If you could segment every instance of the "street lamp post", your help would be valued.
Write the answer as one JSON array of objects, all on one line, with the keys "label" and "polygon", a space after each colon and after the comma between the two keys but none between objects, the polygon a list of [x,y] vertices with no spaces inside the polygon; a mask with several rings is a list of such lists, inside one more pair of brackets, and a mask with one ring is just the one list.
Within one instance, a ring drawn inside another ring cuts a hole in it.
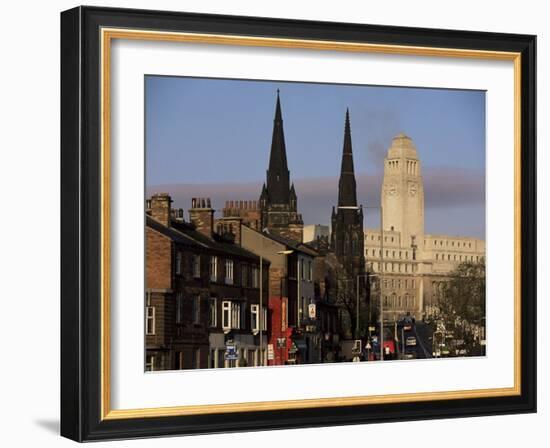
[{"label": "street lamp post", "polygon": [[384,234],[383,217],[383,206],[382,205],[378,206],[366,206],[362,208],[369,209],[375,209],[379,210],[380,216],[380,270],[379,274],[380,290],[380,359],[383,360],[384,358],[384,349],[383,345],[384,339],[384,328],[383,317],[384,313],[383,308],[383,304],[382,285],[384,268],[383,247]]}]

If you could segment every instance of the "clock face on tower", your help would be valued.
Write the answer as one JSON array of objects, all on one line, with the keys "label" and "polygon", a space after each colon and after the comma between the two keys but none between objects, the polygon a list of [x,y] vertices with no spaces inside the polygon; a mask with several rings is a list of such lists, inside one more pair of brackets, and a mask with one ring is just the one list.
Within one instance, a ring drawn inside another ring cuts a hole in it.
[{"label": "clock face on tower", "polygon": [[388,184],[385,189],[386,193],[386,195],[393,196],[393,195],[397,195],[397,188],[395,184]]}]

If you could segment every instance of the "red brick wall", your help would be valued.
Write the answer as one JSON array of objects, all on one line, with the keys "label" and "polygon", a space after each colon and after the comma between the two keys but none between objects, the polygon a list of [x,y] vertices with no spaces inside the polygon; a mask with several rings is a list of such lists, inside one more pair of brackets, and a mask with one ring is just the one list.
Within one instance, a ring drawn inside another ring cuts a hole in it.
[{"label": "red brick wall", "polygon": [[150,228],[146,226],[146,289],[172,289],[172,244],[170,239]]}]

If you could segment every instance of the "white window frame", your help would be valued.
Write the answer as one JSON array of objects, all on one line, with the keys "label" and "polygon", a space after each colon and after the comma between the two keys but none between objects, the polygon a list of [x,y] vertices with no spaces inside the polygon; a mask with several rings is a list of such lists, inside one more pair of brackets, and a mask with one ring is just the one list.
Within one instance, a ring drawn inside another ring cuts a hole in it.
[{"label": "white window frame", "polygon": [[232,285],[234,282],[234,261],[230,259],[226,259],[225,262],[225,284]]},{"label": "white window frame", "polygon": [[[145,323],[145,329],[146,335],[155,335],[156,329],[156,322],[155,307],[153,306],[146,306]],[[148,324],[151,323],[151,326]]]},{"label": "white window frame", "polygon": [[230,330],[231,328],[231,301],[222,301],[222,328],[225,330]]},{"label": "white window frame", "polygon": [[259,331],[259,305],[257,304],[252,304],[251,307],[251,328],[252,332],[255,336]]},{"label": "white window frame", "polygon": [[146,355],[145,360],[145,370],[148,371],[154,371],[154,366],[155,356],[153,355]]},{"label": "white window frame", "polygon": [[234,329],[240,329],[241,313],[241,308],[240,303],[232,302],[231,303],[231,328]]},{"label": "white window frame", "polygon": [[232,329],[241,329],[241,308],[242,304],[240,301],[224,300],[222,302],[222,326],[223,330],[227,332]]}]

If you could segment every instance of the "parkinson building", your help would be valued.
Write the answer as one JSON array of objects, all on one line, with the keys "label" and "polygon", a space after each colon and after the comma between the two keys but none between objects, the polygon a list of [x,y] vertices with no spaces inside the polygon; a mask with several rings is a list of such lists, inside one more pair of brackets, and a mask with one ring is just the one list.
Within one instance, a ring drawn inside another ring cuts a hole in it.
[{"label": "parkinson building", "polygon": [[431,314],[436,305],[443,282],[447,281],[449,274],[462,262],[479,262],[485,255],[485,241],[471,237],[428,234],[424,233],[424,190],[421,165],[416,148],[411,138],[402,133],[393,138],[384,162],[384,172],[381,193],[381,228],[369,228],[364,231],[364,250],[367,270],[373,274],[373,283],[379,290],[382,297],[383,314],[386,319],[394,319],[407,313],[420,317],[423,313]]}]

